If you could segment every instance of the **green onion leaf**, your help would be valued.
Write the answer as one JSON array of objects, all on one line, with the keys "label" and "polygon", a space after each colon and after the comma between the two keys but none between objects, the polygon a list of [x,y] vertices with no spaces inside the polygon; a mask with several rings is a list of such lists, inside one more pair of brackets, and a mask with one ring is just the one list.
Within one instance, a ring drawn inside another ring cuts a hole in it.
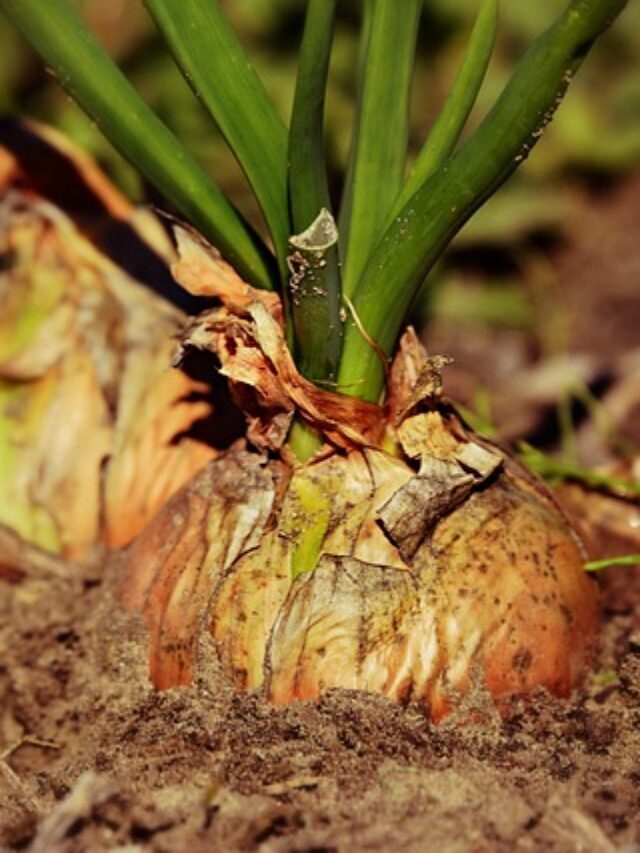
[{"label": "green onion leaf", "polygon": [[260,205],[273,239],[283,275],[286,269],[287,240],[290,233],[286,190],[287,172],[287,131],[236,36],[222,12],[216,0],[143,0],[162,34],[185,78],[218,126],[248,179]]},{"label": "green onion leaf", "polygon": [[395,212],[399,212],[423,183],[449,155],[455,147],[476,99],[487,70],[495,41],[497,29],[499,0],[483,0],[464,58],[445,103],[428,135],[427,139],[416,160],[408,179],[394,207]]},{"label": "green onion leaf", "polygon": [[277,279],[272,258],[262,243],[195,161],[131,86],[115,64],[82,24],[66,0],[0,0],[0,7],[23,34],[52,70],[62,85],[96,123],[105,135],[164,195],[185,217],[197,227],[251,283],[271,289]]},{"label": "green onion leaf", "polygon": [[320,382],[335,379],[342,342],[342,323],[340,317],[340,277],[336,227],[331,212],[324,148],[324,104],[337,0],[309,0],[307,10],[289,136],[289,196],[293,229],[297,236],[291,238],[289,265],[293,273],[289,283],[289,301],[294,331],[296,356],[299,369],[309,379]]},{"label": "green onion leaf", "polygon": [[365,0],[365,18],[362,30],[360,79],[357,112],[345,190],[339,217],[339,226],[343,264],[343,291],[348,297],[353,293],[372,248],[379,238],[403,183],[407,150],[409,100],[417,34],[422,0],[402,0],[400,11],[398,0]]},{"label": "green onion leaf", "polygon": [[326,83],[328,75],[337,0],[308,0],[304,31],[300,53],[299,65],[290,125],[288,150],[289,162],[289,196],[294,234],[308,228],[323,208],[331,210],[324,149],[324,110]]},{"label": "green onion leaf", "polygon": [[[428,272],[461,227],[478,208],[512,173],[527,156],[551,119],[572,77],[594,42],[626,5],[626,0],[573,0],[557,22],[532,45],[517,66],[508,84],[484,122],[460,150],[443,163],[415,193],[388,228],[371,256],[353,298],[359,320],[367,333],[388,356],[392,351],[409,305]],[[342,362],[338,382],[344,393],[377,401],[384,383],[384,373],[378,354],[353,323],[348,323],[345,330]]]}]

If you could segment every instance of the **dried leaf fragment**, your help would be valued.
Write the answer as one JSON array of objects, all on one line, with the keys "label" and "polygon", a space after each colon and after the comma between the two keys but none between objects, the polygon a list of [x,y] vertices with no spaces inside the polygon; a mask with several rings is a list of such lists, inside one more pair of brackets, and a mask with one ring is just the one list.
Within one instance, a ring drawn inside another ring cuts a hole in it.
[{"label": "dried leaf fragment", "polygon": [[426,536],[438,521],[453,510],[470,494],[475,482],[473,475],[463,471],[457,463],[434,459],[423,471],[398,490],[379,512],[380,521],[386,533],[398,548],[404,560],[410,560]]}]

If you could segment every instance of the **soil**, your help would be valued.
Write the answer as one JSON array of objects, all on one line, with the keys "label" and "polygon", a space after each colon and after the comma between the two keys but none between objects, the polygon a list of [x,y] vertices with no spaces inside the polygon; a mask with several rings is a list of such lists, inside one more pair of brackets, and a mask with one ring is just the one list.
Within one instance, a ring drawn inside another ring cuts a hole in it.
[{"label": "soil", "polygon": [[[440,726],[432,726],[418,707],[399,707],[383,699],[358,692],[332,691],[318,703],[302,702],[281,710],[270,707],[257,695],[236,695],[216,668],[213,650],[202,647],[196,685],[154,693],[147,680],[147,638],[140,620],[122,612],[117,603],[118,561],[97,554],[89,566],[65,566],[24,551],[12,570],[0,574],[0,838],[7,850],[55,851],[353,851],[363,850],[422,851],[640,851],[640,566],[602,572],[603,620],[601,647],[588,683],[565,702],[541,693],[513,705],[506,720],[498,718],[481,686]],[[553,259],[568,310],[589,305],[572,328],[570,352],[592,354],[607,375],[607,394],[615,391],[621,356],[638,345],[640,299],[636,293],[640,250],[633,230],[640,214],[640,174],[588,207],[574,240]],[[640,431],[632,422],[629,405],[622,415],[626,438],[640,444]],[[438,330],[438,349],[456,350],[456,341]],[[538,408],[522,434],[541,428]],[[499,345],[491,340],[491,359],[499,358]],[[536,367],[530,359],[518,368],[526,372]],[[456,352],[463,372],[466,356]]]}]

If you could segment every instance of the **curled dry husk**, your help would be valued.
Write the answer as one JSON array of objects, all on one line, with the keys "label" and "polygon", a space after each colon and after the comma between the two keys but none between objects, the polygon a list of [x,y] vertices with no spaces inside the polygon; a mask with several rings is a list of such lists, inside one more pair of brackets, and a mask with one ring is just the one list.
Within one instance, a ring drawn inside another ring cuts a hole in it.
[{"label": "curled dry husk", "polygon": [[[97,247],[94,235],[118,241],[118,254],[145,254],[165,268],[174,251],[153,216],[137,212],[108,182],[91,161],[50,130],[26,124],[3,125],[0,137],[0,469],[0,521],[37,546],[73,557],[81,557],[99,540],[115,547],[129,543],[166,500],[215,454],[210,448],[185,436],[192,424],[209,413],[211,404],[202,396],[207,388],[170,364],[176,337],[186,322],[181,312],[151,292]],[[49,189],[91,214],[80,222],[48,200]],[[23,164],[29,154],[43,150],[44,160]]]},{"label": "curled dry husk", "polygon": [[[127,552],[123,598],[129,607],[143,611],[150,630],[150,676],[158,689],[192,682],[205,636],[209,636],[224,670],[240,690],[261,690],[275,704],[316,697],[331,687],[361,688],[397,699],[422,701],[433,719],[443,717],[455,698],[481,676],[498,703],[541,685],[563,696],[581,679],[591,655],[597,623],[596,587],[583,571],[583,546],[546,488],[503,451],[470,431],[440,394],[440,361],[427,358],[412,330],[404,334],[389,375],[386,406],[379,407],[314,387],[298,374],[284,341],[279,302],[249,288],[214,253],[187,231],[178,230],[180,261],[173,267],[176,278],[191,292],[218,296],[223,304],[196,319],[182,346],[212,351],[248,421],[248,439],[211,462],[162,510]],[[319,430],[327,442],[309,463],[297,465],[282,446],[294,413]]]}]

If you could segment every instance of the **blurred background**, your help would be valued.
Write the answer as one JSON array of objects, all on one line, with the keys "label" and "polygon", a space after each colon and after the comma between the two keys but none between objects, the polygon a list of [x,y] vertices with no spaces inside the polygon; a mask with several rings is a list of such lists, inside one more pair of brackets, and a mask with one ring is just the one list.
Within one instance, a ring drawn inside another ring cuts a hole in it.
[{"label": "blurred background", "polygon": [[[464,404],[469,417],[486,430],[512,441],[525,438],[593,463],[610,454],[612,437],[621,445],[639,440],[640,402],[628,398],[608,412],[608,397],[624,383],[640,382],[640,2],[632,0],[623,15],[591,53],[544,138],[527,163],[461,233],[414,306],[412,316],[431,352],[448,352],[457,360],[447,375],[447,391]],[[139,0],[75,0],[87,22],[147,100],[207,168],[240,208],[260,227],[259,215],[237,167],[160,43]],[[52,80],[17,33],[0,18],[0,113],[23,113],[54,124],[95,155],[117,183],[136,199],[159,201]],[[285,120],[290,109],[305,0],[222,0],[226,12]],[[478,4],[469,0],[428,0],[421,30],[412,106],[411,151],[415,153],[445,96],[460,60]],[[333,55],[327,114],[327,148],[336,202],[348,153],[352,122],[359,15],[359,0],[342,0]],[[535,4],[503,0],[499,42],[469,128],[486,113],[527,44],[553,20],[565,0],[536,0]]]}]

